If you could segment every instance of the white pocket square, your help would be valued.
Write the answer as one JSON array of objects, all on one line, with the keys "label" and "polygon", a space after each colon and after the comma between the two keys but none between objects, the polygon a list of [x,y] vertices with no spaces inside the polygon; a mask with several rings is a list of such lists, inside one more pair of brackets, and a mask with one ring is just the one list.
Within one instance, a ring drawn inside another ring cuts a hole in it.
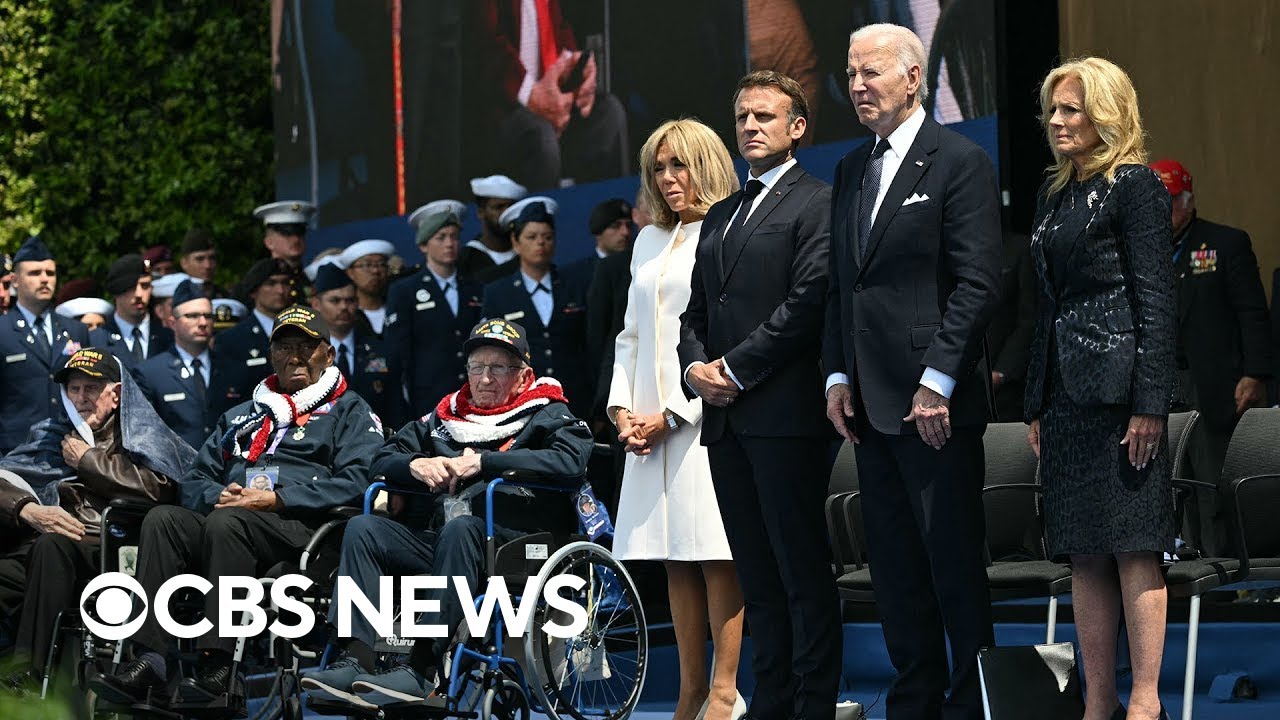
[{"label": "white pocket square", "polygon": [[903,202],[902,206],[905,207],[917,203],[929,200],[929,196],[927,194],[923,195],[913,193],[908,199]]}]

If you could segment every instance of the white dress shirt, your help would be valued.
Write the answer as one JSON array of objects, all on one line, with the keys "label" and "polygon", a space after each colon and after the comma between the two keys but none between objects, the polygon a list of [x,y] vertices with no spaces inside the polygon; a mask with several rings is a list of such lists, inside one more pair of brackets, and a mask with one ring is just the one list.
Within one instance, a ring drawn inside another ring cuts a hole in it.
[{"label": "white dress shirt", "polygon": [[[873,227],[884,198],[925,120],[924,108],[920,107],[886,138],[890,146],[884,153],[879,187],[870,222]],[[926,367],[922,374],[919,384],[929,388],[946,398],[950,398],[956,383],[955,379],[931,367]],[[838,384],[849,385],[850,379],[846,373],[831,373],[826,380],[825,391],[829,391],[832,386]]]},{"label": "white dress shirt", "polygon": [[554,308],[554,300],[551,292],[552,282],[550,271],[545,275],[540,283],[547,290],[534,292],[539,283],[526,274],[521,269],[520,274],[523,280],[526,291],[530,293],[531,300],[544,328],[549,326]]}]

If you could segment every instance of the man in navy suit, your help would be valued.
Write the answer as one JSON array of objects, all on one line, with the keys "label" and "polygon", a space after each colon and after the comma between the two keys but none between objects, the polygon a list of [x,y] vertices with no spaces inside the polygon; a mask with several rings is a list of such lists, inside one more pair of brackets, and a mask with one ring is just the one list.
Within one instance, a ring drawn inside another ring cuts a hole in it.
[{"label": "man in navy suit", "polygon": [[532,365],[537,375],[553,377],[560,381],[575,417],[588,417],[592,406],[596,374],[586,351],[586,301],[589,279],[577,274],[562,273],[551,263],[555,250],[555,203],[547,198],[533,195],[518,202],[507,211],[512,218],[513,248],[517,255],[512,273],[485,286],[483,316],[490,319],[499,318],[520,323],[526,329],[532,354]]},{"label": "man in navy suit", "polygon": [[[897,674],[886,698],[889,717],[926,720],[982,719],[976,654],[994,642],[985,568],[982,492],[984,467],[982,436],[989,416],[983,337],[1000,298],[1001,233],[997,185],[992,162],[979,146],[928,118],[922,107],[927,90],[921,79],[927,60],[921,41],[907,28],[884,24],[863,27],[852,35],[848,58],[849,93],[861,121],[877,138],[843,157],[835,172],[828,302],[823,347],[828,417],[842,437],[859,444],[856,455],[869,553],[884,637]],[[947,640],[954,663],[948,667]]]},{"label": "man in navy suit", "polygon": [[211,301],[204,295],[204,288],[184,279],[174,291],[170,314],[175,341],[173,346],[139,365],[133,373],[139,386],[166,425],[176,433],[193,448],[200,448],[212,432],[220,413],[214,411],[209,390],[217,366],[210,352],[214,316]]},{"label": "man in navy suit", "polygon": [[323,264],[317,270],[311,304],[328,326],[330,335],[329,341],[335,352],[334,363],[340,370],[352,389],[360,394],[384,423],[399,422],[404,413],[397,406],[403,402],[398,383],[393,381],[388,354],[384,340],[370,331],[365,331],[357,321],[358,305],[356,285],[350,276],[334,264]]},{"label": "man in navy suit", "polygon": [[293,268],[280,259],[263,259],[253,264],[243,278],[239,294],[247,297],[253,305],[252,310],[236,325],[218,335],[215,375],[211,380],[211,409],[219,416],[232,406],[250,399],[255,386],[270,374],[269,355],[269,339],[277,314],[288,306],[294,290]]},{"label": "man in navy suit", "polygon": [[47,247],[38,237],[31,237],[23,244],[14,257],[14,273],[13,286],[17,296],[14,307],[0,319],[0,384],[5,390],[0,396],[0,454],[6,453],[24,442],[31,427],[53,416],[64,416],[59,385],[54,380],[54,374],[77,349],[88,344],[88,334],[81,323],[57,316],[52,307],[57,281],[56,263]]},{"label": "man in navy suit", "polygon": [[121,360],[130,372],[145,360],[160,354],[174,344],[172,331],[152,321],[150,310],[152,287],[152,277],[142,256],[137,254],[126,254],[117,259],[109,269],[105,285],[106,290],[114,297],[115,313],[106,318],[105,324],[90,333],[90,341],[94,346],[105,348]]},{"label": "man in navy suit", "polygon": [[384,337],[391,354],[391,381],[408,403],[403,417],[393,417],[388,424],[398,427],[404,423],[427,415],[445,395],[452,392],[466,380],[462,345],[481,318],[482,286],[459,271],[460,233],[463,204],[453,200],[438,200],[414,212],[409,221],[415,226],[418,247],[424,253],[425,267],[420,273],[395,283],[389,292],[388,313]]},{"label": "man in navy suit", "polygon": [[739,81],[734,106],[738,150],[751,168],[745,188],[712,206],[704,219],[691,280],[692,293],[681,323],[678,353],[689,395],[704,400],[701,441],[706,445],[719,508],[742,587],[753,645],[752,668],[757,682],[749,713],[760,720],[832,720],[841,672],[840,616],[823,513],[830,468],[831,431],[823,416],[818,352],[826,290],[830,187],[801,169],[793,154],[807,128],[809,109],[803,89],[795,80],[774,71],[750,73]]}]

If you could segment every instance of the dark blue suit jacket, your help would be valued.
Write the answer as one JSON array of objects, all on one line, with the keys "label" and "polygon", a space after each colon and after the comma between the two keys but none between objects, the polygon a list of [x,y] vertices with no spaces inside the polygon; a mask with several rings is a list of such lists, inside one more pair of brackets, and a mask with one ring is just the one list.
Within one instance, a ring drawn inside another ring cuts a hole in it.
[{"label": "dark blue suit jacket", "polygon": [[51,308],[47,315],[52,320],[53,336],[52,357],[45,357],[38,351],[32,330],[16,307],[0,318],[0,385],[4,390],[0,395],[0,452],[6,453],[24,442],[32,426],[50,417],[65,416],[59,385],[54,380],[54,374],[79,347],[89,345],[87,329],[82,323],[56,315]]},{"label": "dark blue suit jacket", "polygon": [[428,269],[396,283],[389,291],[387,320],[384,329],[384,341],[391,354],[392,376],[407,392],[408,406],[399,417],[393,417],[390,422],[397,428],[408,421],[426,416],[446,394],[457,391],[466,380],[462,345],[481,318],[482,286],[470,278],[458,276],[458,313],[456,317],[451,313],[443,292]]},{"label": "dark blue suit jacket", "polygon": [[[133,374],[139,386],[159,415],[167,425],[193,448],[201,447],[212,431],[221,413],[213,411],[213,394],[206,391],[206,402],[200,402],[195,378],[186,369],[175,347],[171,347],[162,353],[146,360],[134,369]],[[210,351],[210,388],[218,379],[219,368],[218,356]]]},{"label": "dark blue suit jacket", "polygon": [[551,272],[552,282],[553,310],[549,324],[544,326],[524,285],[523,275],[519,272],[485,286],[483,314],[486,318],[505,318],[522,326],[527,331],[532,359],[532,366],[538,376],[552,376],[561,382],[572,410],[577,417],[590,417],[596,373],[587,351],[586,324],[586,302],[589,280],[580,273],[563,273],[554,268]]},{"label": "dark blue suit jacket", "polygon": [[217,353],[214,357],[214,366],[217,377],[210,381],[210,396],[211,411],[217,416],[239,403],[252,399],[253,388],[273,372],[269,359],[269,338],[251,311],[248,316],[231,328],[217,335],[215,341]]},{"label": "dark blue suit jacket", "polygon": [[[125,339],[113,313],[107,317],[105,324],[89,333],[90,344],[96,347],[105,347],[123,363],[126,368],[133,372],[134,362]],[[150,321],[146,360],[155,357],[165,352],[173,346],[174,338],[172,330],[164,327],[153,316]]]},{"label": "dark blue suit jacket", "polygon": [[[365,400],[384,423],[395,423],[403,413],[403,399],[399,398],[399,385],[392,381],[391,364],[386,340],[357,325],[354,329],[355,356],[353,360],[354,372],[350,375],[342,368],[351,389],[358,393]],[[335,364],[337,359],[335,346]]]}]

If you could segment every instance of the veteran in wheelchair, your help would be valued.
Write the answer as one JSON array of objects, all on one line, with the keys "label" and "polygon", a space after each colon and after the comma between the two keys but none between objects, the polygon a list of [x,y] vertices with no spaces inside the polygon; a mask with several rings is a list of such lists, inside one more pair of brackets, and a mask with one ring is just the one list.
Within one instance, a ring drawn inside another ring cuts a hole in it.
[{"label": "veteran in wheelchair", "polygon": [[[498,318],[480,322],[464,344],[468,382],[458,391],[444,397],[429,415],[402,428],[373,461],[373,471],[392,490],[391,517],[366,515],[350,520],[344,538],[339,569],[377,607],[381,602],[379,580],[382,576],[432,575],[464,578],[478,596],[483,577],[488,573],[494,547],[533,537],[530,533],[544,531],[572,534],[579,525],[573,502],[566,492],[580,487],[594,443],[588,426],[571,414],[558,381],[534,377],[524,328]],[[369,620],[352,612],[350,637],[334,639],[340,654],[325,668],[304,673],[301,684],[313,703],[346,704],[360,709],[430,702],[450,692],[450,674],[444,670],[451,638],[422,638],[392,667],[376,673],[375,645],[380,638]],[[459,487],[511,473],[542,483],[522,496],[494,493],[497,482],[489,484],[480,516],[470,515],[470,504],[458,515]],[[443,625],[452,632],[464,624],[464,609],[458,595],[451,589],[426,591],[426,599],[439,601],[439,611],[420,614],[418,624]],[[515,702],[525,691],[512,680],[500,679],[485,706]],[[340,598],[335,595],[330,611],[330,625],[336,628]],[[628,585],[637,612],[633,586]],[[614,563],[613,572],[626,574]],[[456,666],[452,686],[457,689]]]},{"label": "veteran in wheelchair", "polygon": [[[369,482],[369,461],[384,443],[381,423],[364,400],[351,391],[334,362],[334,353],[324,321],[313,310],[295,305],[278,314],[270,338],[269,358],[274,373],[255,388],[252,399],[225,412],[180,483],[182,507],[160,506],[147,513],[141,528],[136,578],[150,598],[169,577],[192,572],[216,582],[220,576],[261,576],[279,563],[296,561],[318,529],[330,521],[333,508],[358,505]],[[88,683],[103,701],[117,705],[153,704],[176,673],[176,640],[163,632],[152,611],[132,639],[134,659],[112,675],[100,675]],[[227,708],[243,704],[243,684],[232,660],[237,638],[220,637],[216,627],[195,641],[198,656],[194,677],[181,680],[173,697],[177,706],[228,699]],[[220,595],[215,588],[203,597],[203,616],[216,622]],[[265,475],[271,489],[258,489],[253,481]]]},{"label": "veteran in wheelchair", "polygon": [[120,362],[103,348],[82,348],[56,373],[66,417],[59,415],[33,426],[29,440],[0,459],[0,604],[10,613],[19,604],[14,652],[4,686],[38,693],[58,615],[76,605],[77,586],[98,573],[100,548],[99,523],[109,503],[124,497],[151,503],[168,503],[176,498],[176,481],[190,466],[196,452],[164,425],[128,373],[122,372]]}]

